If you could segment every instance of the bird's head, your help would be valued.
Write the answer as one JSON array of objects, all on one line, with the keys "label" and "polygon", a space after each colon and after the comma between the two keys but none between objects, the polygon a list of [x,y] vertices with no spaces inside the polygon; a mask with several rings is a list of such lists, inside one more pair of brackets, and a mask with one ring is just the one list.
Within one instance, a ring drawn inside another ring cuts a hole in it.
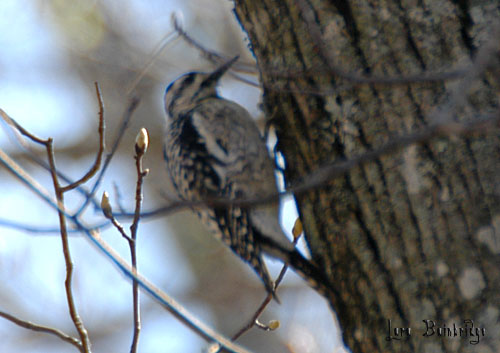
[{"label": "bird's head", "polygon": [[195,72],[191,72],[183,75],[169,84],[166,89],[164,99],[165,109],[168,115],[172,118],[189,111],[201,101],[210,97],[217,97],[216,87],[219,80],[238,58],[238,55],[219,67],[211,73]]}]

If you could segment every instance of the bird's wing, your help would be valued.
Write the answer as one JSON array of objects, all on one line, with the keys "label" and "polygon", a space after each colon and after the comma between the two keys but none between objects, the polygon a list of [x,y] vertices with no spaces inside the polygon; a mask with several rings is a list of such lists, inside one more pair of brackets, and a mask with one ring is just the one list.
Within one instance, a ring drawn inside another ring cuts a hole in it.
[{"label": "bird's wing", "polygon": [[[277,193],[276,182],[273,163],[269,156],[267,148],[254,122],[244,108],[233,102],[218,99],[210,101],[210,104],[202,105],[198,107],[193,115],[193,123],[205,143],[208,153],[214,156],[218,163],[212,163],[212,167],[217,173],[220,179],[224,181],[225,187],[224,196],[231,198],[256,199],[270,196]],[[279,212],[276,204],[267,204],[265,205],[257,205],[243,212],[249,212],[250,222],[260,236],[270,238],[276,245],[288,250],[293,250],[293,243],[285,236],[279,223]],[[272,255],[273,251],[267,251]]]}]

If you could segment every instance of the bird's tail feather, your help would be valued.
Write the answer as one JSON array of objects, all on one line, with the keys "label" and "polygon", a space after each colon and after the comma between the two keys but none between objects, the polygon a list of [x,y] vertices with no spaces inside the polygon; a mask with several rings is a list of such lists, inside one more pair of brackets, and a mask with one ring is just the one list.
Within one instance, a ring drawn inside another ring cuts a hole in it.
[{"label": "bird's tail feather", "polygon": [[285,249],[271,239],[261,235],[260,243],[264,252],[283,261],[295,272],[301,277],[313,288],[319,293],[326,297],[330,297],[336,290],[328,277],[324,271],[311,261],[307,259],[296,249],[291,250]]}]

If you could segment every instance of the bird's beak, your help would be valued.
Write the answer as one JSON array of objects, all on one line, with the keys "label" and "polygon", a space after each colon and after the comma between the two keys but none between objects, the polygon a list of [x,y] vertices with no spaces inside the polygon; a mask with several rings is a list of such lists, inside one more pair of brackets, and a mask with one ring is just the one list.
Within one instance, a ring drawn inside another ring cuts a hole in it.
[{"label": "bird's beak", "polygon": [[235,56],[235,57],[231,59],[223,64],[210,74],[206,81],[213,82],[217,82],[228,70],[234,63],[238,60],[239,56]]}]

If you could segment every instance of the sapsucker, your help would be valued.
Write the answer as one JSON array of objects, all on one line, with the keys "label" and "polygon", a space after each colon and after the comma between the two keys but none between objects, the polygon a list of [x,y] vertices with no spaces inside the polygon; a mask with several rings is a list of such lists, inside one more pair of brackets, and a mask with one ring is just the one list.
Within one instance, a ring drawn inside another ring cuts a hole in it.
[{"label": "sapsucker", "polygon": [[[184,75],[172,82],[166,89],[164,100],[166,113],[168,115],[164,146],[164,155],[172,182],[181,200],[193,201],[221,199],[232,200],[254,200],[276,194],[277,189],[273,163],[257,127],[250,115],[243,107],[234,102],[222,98],[217,94],[216,85],[221,77],[237,59],[237,56],[210,73],[192,72]],[[278,258],[289,265],[311,285],[324,294],[331,287],[324,273],[300,254],[283,232],[278,221],[278,207],[274,204],[244,206],[229,203],[212,206],[194,206],[193,209],[216,237],[221,240],[245,261],[249,263],[261,278],[267,291],[275,295],[274,285],[262,257],[263,252]]]}]

